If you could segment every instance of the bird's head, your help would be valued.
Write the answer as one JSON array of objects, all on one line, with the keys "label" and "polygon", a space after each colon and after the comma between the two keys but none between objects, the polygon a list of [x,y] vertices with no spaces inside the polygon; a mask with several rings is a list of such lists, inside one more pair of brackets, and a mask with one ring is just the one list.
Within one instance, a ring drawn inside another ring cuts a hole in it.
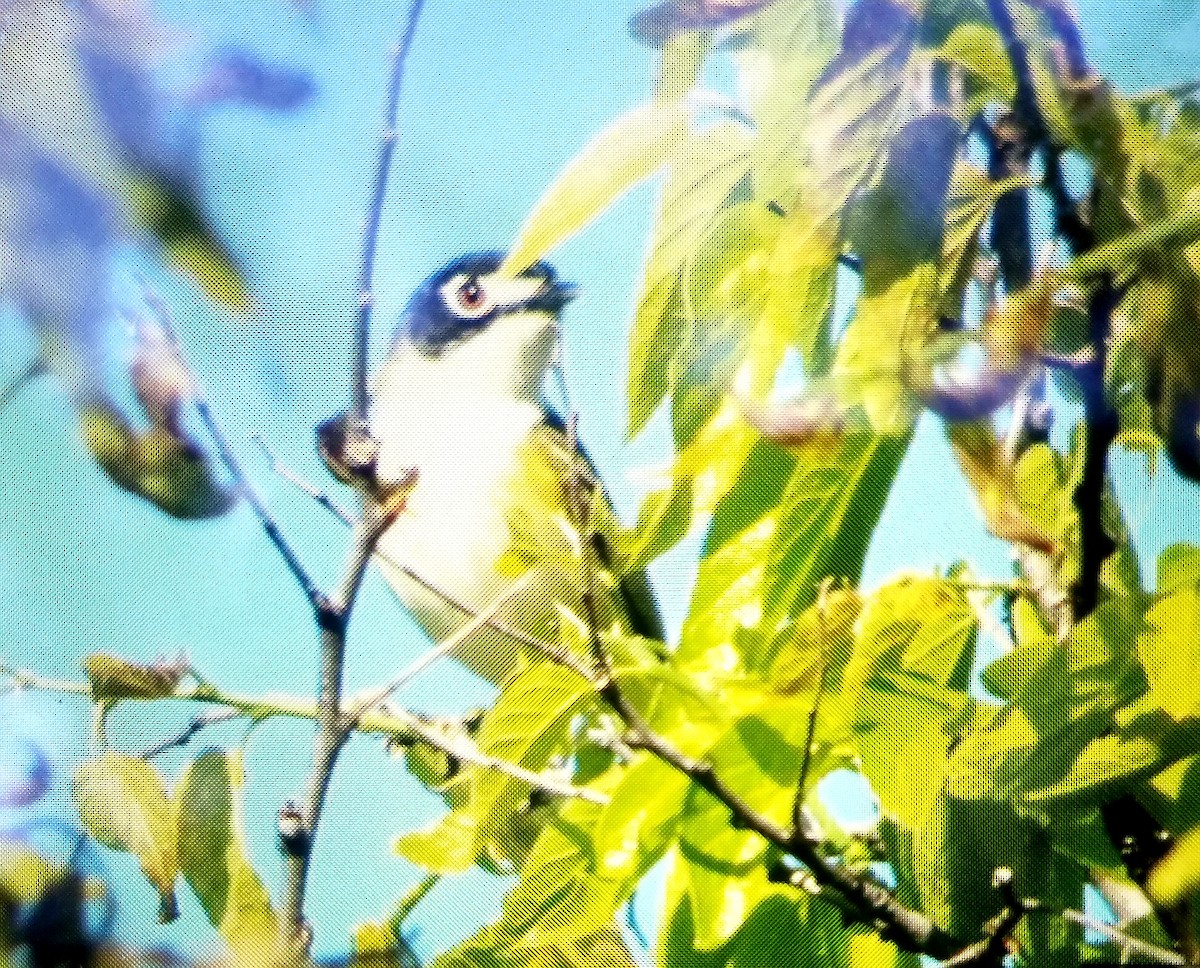
[{"label": "bird's head", "polygon": [[559,280],[551,266],[540,262],[517,274],[502,274],[503,253],[485,251],[458,258],[433,274],[416,290],[405,310],[396,334],[395,350],[415,352],[449,374],[452,370],[482,384],[515,389],[536,388],[551,359],[560,311],[576,295],[575,287]]},{"label": "bird's head", "polygon": [[508,397],[531,403],[539,399],[543,382],[554,354],[560,310],[575,296],[575,286],[559,281],[551,267],[540,262],[517,274],[501,273],[504,253],[482,252],[460,257],[429,276],[415,291],[404,310],[386,361],[373,377],[368,421],[376,452],[368,458],[348,459],[347,414],[331,419],[318,428],[319,447],[328,467],[341,480],[355,484],[364,460],[371,464],[373,483],[391,486],[409,461],[414,423],[430,415],[469,415],[494,406],[497,398]]}]

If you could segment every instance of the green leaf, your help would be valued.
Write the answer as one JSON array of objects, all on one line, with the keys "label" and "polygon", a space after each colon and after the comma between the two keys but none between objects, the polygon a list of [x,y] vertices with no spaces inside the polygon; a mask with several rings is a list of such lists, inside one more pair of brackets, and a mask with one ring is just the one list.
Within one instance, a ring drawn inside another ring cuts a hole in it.
[{"label": "green leaf", "polygon": [[439,818],[429,829],[405,833],[398,838],[394,846],[396,853],[413,863],[429,871],[440,874],[453,874],[465,872],[476,862],[479,849],[479,823],[475,814],[464,811],[453,811]]},{"label": "green leaf", "polygon": [[189,764],[179,782],[176,795],[178,803],[178,840],[180,869],[212,924],[219,927],[224,917],[229,895],[229,872],[227,860],[233,839],[233,814],[232,785],[225,755],[216,751],[207,751]]},{"label": "green leaf", "polygon": [[[585,937],[612,923],[620,907],[632,894],[638,883],[662,856],[675,831],[684,797],[690,781],[686,776],[652,757],[645,757],[629,768],[613,791],[609,803],[599,812],[591,833],[591,845],[583,852],[585,862],[578,870],[575,882],[559,904],[541,916],[550,935],[562,940]],[[540,844],[531,856],[531,862],[540,857]]]},{"label": "green leaf", "polygon": [[667,105],[677,102],[688,94],[696,84],[711,46],[710,37],[704,32],[686,32],[674,35],[663,48],[654,96],[657,103]]},{"label": "green leaf", "polygon": [[776,968],[783,965],[809,965],[836,968],[850,965],[851,936],[831,906],[807,902],[797,891],[787,895],[777,891],[741,914],[741,922],[725,944],[707,951],[697,943],[695,903],[686,883],[691,869],[683,867],[676,870],[669,885],[668,914],[657,944],[657,963],[663,968]]},{"label": "green leaf", "polygon": [[1138,639],[1138,652],[1154,699],[1168,714],[1180,719],[1200,713],[1200,684],[1192,675],[1181,675],[1181,670],[1195,670],[1200,662],[1200,649],[1196,641],[1196,631],[1200,626],[1200,583],[1184,583],[1180,582],[1170,594],[1158,597],[1145,615],[1146,627]]},{"label": "green leaf", "polygon": [[[553,754],[568,749],[572,719],[592,700],[592,688],[579,675],[564,667],[542,663],[527,668],[505,687],[497,701],[484,717],[474,739],[481,753],[535,771],[546,768]],[[497,771],[480,769],[473,772],[471,797],[466,808],[475,818],[485,836],[525,803],[530,791],[529,785]]]},{"label": "green leaf", "polygon": [[115,753],[109,753],[83,763],[75,774],[74,795],[83,824],[93,838],[110,848],[131,853],[138,859],[144,874],[160,895],[159,920],[170,921],[177,915],[174,887],[179,868],[176,832],[175,811],[162,779],[152,766],[140,759]]},{"label": "green leaf", "polygon": [[590,222],[626,191],[661,167],[682,144],[686,134],[687,112],[680,103],[649,104],[632,111],[595,137],[563,170],[545,191],[525,221],[502,267],[502,272],[519,273]]},{"label": "green leaf", "polygon": [[1193,545],[1180,543],[1169,546],[1160,554],[1157,564],[1157,575],[1155,589],[1157,596],[1168,596],[1177,591],[1186,591],[1188,587],[1200,586],[1200,548]]},{"label": "green leaf", "polygon": [[178,786],[178,839],[181,870],[208,917],[237,957],[270,965],[284,949],[282,929],[263,884],[247,859],[241,817],[240,793],[244,780],[241,753],[207,750],[189,764]]},{"label": "green leaf", "polygon": [[156,238],[173,267],[192,278],[209,298],[237,311],[246,311],[252,306],[246,278],[233,255],[213,230],[197,200],[183,185],[172,183],[151,172],[128,169],[120,180],[118,192],[129,206],[134,222]]},{"label": "green leaf", "polygon": [[682,540],[691,526],[693,506],[693,487],[689,480],[676,480],[668,487],[652,492],[645,498],[639,511],[636,525],[622,536],[621,556],[627,569],[643,568]]},{"label": "green leaf", "polygon": [[[855,652],[843,677],[862,766],[885,811],[913,830],[925,822],[933,799],[945,783],[945,772],[955,740],[965,729],[973,707],[965,693],[976,647],[977,620],[964,592],[951,584],[934,578],[901,579],[869,598],[859,621]],[[920,772],[905,768],[916,761],[922,764]]]},{"label": "green leaf", "polygon": [[779,503],[779,518],[768,549],[765,578],[764,614],[768,624],[780,622],[813,602],[822,579],[833,577],[852,585],[858,580],[875,525],[878,521],[909,442],[908,435],[882,436],[861,433],[843,435],[831,453],[822,441],[796,449],[797,465]]},{"label": "green leaf", "polygon": [[1200,189],[1193,189],[1185,197],[1178,213],[1135,230],[1078,256],[1066,267],[1064,274],[1067,279],[1086,280],[1105,272],[1123,275],[1137,267],[1141,258],[1161,249],[1175,249],[1188,246],[1200,239]]},{"label": "green leaf", "polygon": [[742,126],[725,123],[690,137],[669,169],[652,232],[647,264],[630,335],[628,436],[637,435],[673,387],[674,361],[695,324],[696,312],[684,294],[684,279],[695,259],[698,246],[737,183],[746,176],[750,138]]},{"label": "green leaf", "polygon": [[957,165],[951,181],[946,202],[945,226],[939,270],[939,287],[947,295],[947,309],[954,307],[954,315],[960,314],[962,293],[974,265],[980,231],[999,199],[1011,191],[1034,188],[1033,179],[1027,176],[992,181],[981,168],[969,163]]}]

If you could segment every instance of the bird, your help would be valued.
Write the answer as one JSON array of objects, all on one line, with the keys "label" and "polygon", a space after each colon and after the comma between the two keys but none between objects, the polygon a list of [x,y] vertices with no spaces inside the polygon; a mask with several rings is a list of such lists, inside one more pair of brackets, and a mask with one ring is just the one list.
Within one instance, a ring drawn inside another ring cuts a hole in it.
[{"label": "bird", "polygon": [[[592,555],[594,619],[601,631],[639,641],[661,642],[666,636],[648,577],[641,569],[622,575],[618,552],[620,526],[596,470],[568,428],[568,419],[547,402],[547,386],[557,355],[563,309],[575,298],[578,288],[560,279],[552,266],[540,261],[517,273],[502,272],[504,253],[484,250],[461,256],[431,274],[414,292],[402,313],[388,354],[371,379],[366,427],[374,447],[368,483],[347,458],[351,414],[340,414],[317,427],[318,448],[330,471],[344,481],[384,491],[408,482],[405,506],[376,544],[378,567],[401,601],[432,641],[442,642],[507,594],[511,596],[495,614],[495,624],[520,633],[515,637],[488,625],[469,635],[450,653],[475,673],[501,687],[537,658],[522,636],[559,648],[568,623],[589,630],[583,555]],[[580,528],[579,507],[588,506],[587,527]]]}]

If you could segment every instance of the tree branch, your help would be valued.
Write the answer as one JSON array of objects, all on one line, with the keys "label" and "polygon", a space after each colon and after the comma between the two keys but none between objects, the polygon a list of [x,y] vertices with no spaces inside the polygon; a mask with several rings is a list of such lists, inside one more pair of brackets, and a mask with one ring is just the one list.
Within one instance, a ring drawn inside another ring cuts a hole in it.
[{"label": "tree branch", "polygon": [[219,457],[233,479],[238,490],[247,501],[269,540],[281,557],[313,608],[318,608],[321,596],[319,587],[306,570],[243,468],[210,405],[199,381],[189,364],[168,306],[146,281],[142,279],[143,297],[170,343],[180,366],[185,370],[193,389],[195,407],[218,452]]},{"label": "tree branch", "polygon": [[424,0],[412,0],[403,38],[393,51],[393,60],[387,98],[386,121],[367,214],[358,287],[359,309],[355,336],[356,340],[352,392],[352,431],[366,438],[368,404],[367,375],[369,360],[370,325],[374,299],[373,284],[380,226],[397,137],[398,111],[406,61],[412,45],[417,25],[424,6]]},{"label": "tree branch", "polygon": [[1131,936],[1108,924],[1090,917],[1078,910],[1069,909],[1060,913],[1064,920],[1078,925],[1087,930],[1102,934],[1119,947],[1125,956],[1137,958],[1147,963],[1171,965],[1183,965],[1187,963],[1185,958],[1178,953],[1145,942]]},{"label": "tree branch", "polygon": [[318,730],[314,740],[313,763],[302,819],[302,835],[295,840],[299,848],[288,851],[287,877],[283,900],[283,916],[299,947],[306,947],[309,939],[304,917],[304,899],[312,852],[334,767],[351,729],[342,716],[342,691],[346,633],[357,594],[377,542],[403,509],[406,496],[416,478],[414,472],[384,504],[368,499],[349,551],[342,581],[331,599],[322,598],[316,612],[321,640],[321,662],[317,709]]}]

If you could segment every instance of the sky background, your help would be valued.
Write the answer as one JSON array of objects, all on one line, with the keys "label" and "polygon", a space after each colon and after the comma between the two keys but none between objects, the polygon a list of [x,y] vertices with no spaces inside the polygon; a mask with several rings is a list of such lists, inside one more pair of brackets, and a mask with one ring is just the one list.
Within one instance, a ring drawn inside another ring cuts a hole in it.
[{"label": "sky background", "polygon": [[[185,344],[216,411],[304,560],[328,584],[338,575],[346,536],[340,525],[270,474],[248,441],[256,432],[305,477],[329,487],[313,448],[312,427],[346,405],[361,226],[381,129],[388,57],[406,12],[404,3],[314,1],[310,15],[281,0],[159,0],[166,20],[204,35],[214,46],[239,45],[312,71],[319,95],[297,113],[273,117],[231,107],[211,115],[201,131],[205,205],[250,270],[257,308],[248,318],[215,313],[190,286],[159,274],[133,250],[115,269],[113,283],[125,306],[136,309],[135,269],[149,270],[177,313]],[[53,675],[78,676],[81,657],[102,649],[142,660],[185,652],[205,675],[231,690],[313,694],[317,643],[304,599],[244,508],[211,523],[180,524],[110,486],[83,451],[61,390],[41,382],[0,413],[0,474],[8,512],[0,518],[0,597],[5,659]],[[549,180],[594,132],[650,95],[656,58],[627,38],[626,21],[640,4],[625,0],[605,2],[428,0],[408,67],[392,186],[383,221],[377,283],[376,346],[386,344],[407,295],[434,267],[470,249],[505,247]],[[661,418],[634,443],[624,440],[625,341],[655,196],[651,184],[635,191],[553,257],[562,274],[583,286],[565,321],[573,397],[581,412],[582,433],[626,519],[636,510],[644,471],[668,460],[668,434]],[[443,809],[375,741],[355,739],[340,761],[314,862],[310,899],[318,952],[341,951],[356,920],[382,916],[418,873],[389,849],[396,834],[425,825]],[[1004,579],[1012,568],[1005,546],[986,535],[937,425],[926,422],[898,479],[867,562],[867,587],[902,568],[927,569],[968,557],[981,576]],[[1127,90],[1200,76],[1200,24],[1195,3],[1080,0],[1093,61]],[[276,896],[284,869],[273,838],[275,811],[304,788],[311,730],[303,723],[271,722],[255,729],[247,745],[247,822],[253,859]],[[1119,492],[1147,566],[1173,540],[1200,541],[1197,491],[1165,468],[1149,482],[1136,459],[1117,457]],[[70,817],[70,772],[86,749],[89,711],[79,702],[21,694],[0,698],[0,743],[27,735],[55,751],[55,784],[48,810]],[[351,691],[382,681],[427,646],[377,576],[369,578],[351,633],[346,684]],[[178,923],[154,926],[155,899],[127,856],[103,855],[121,890],[117,936],[136,943],[189,947],[214,943],[201,911],[185,888]],[[496,909],[497,884],[481,874],[440,887],[413,915],[417,950],[429,954],[460,938]],[[486,690],[444,665],[404,695],[415,709],[454,713],[486,699]],[[694,537],[653,569],[670,628],[683,619],[699,538]],[[126,709],[113,718],[113,739],[132,748],[154,742],[190,717],[182,706],[151,718]],[[0,382],[20,368],[33,347],[19,326],[0,324]],[[244,729],[216,727],[188,751],[241,740]],[[162,759],[167,774],[177,773],[184,754]]]}]

